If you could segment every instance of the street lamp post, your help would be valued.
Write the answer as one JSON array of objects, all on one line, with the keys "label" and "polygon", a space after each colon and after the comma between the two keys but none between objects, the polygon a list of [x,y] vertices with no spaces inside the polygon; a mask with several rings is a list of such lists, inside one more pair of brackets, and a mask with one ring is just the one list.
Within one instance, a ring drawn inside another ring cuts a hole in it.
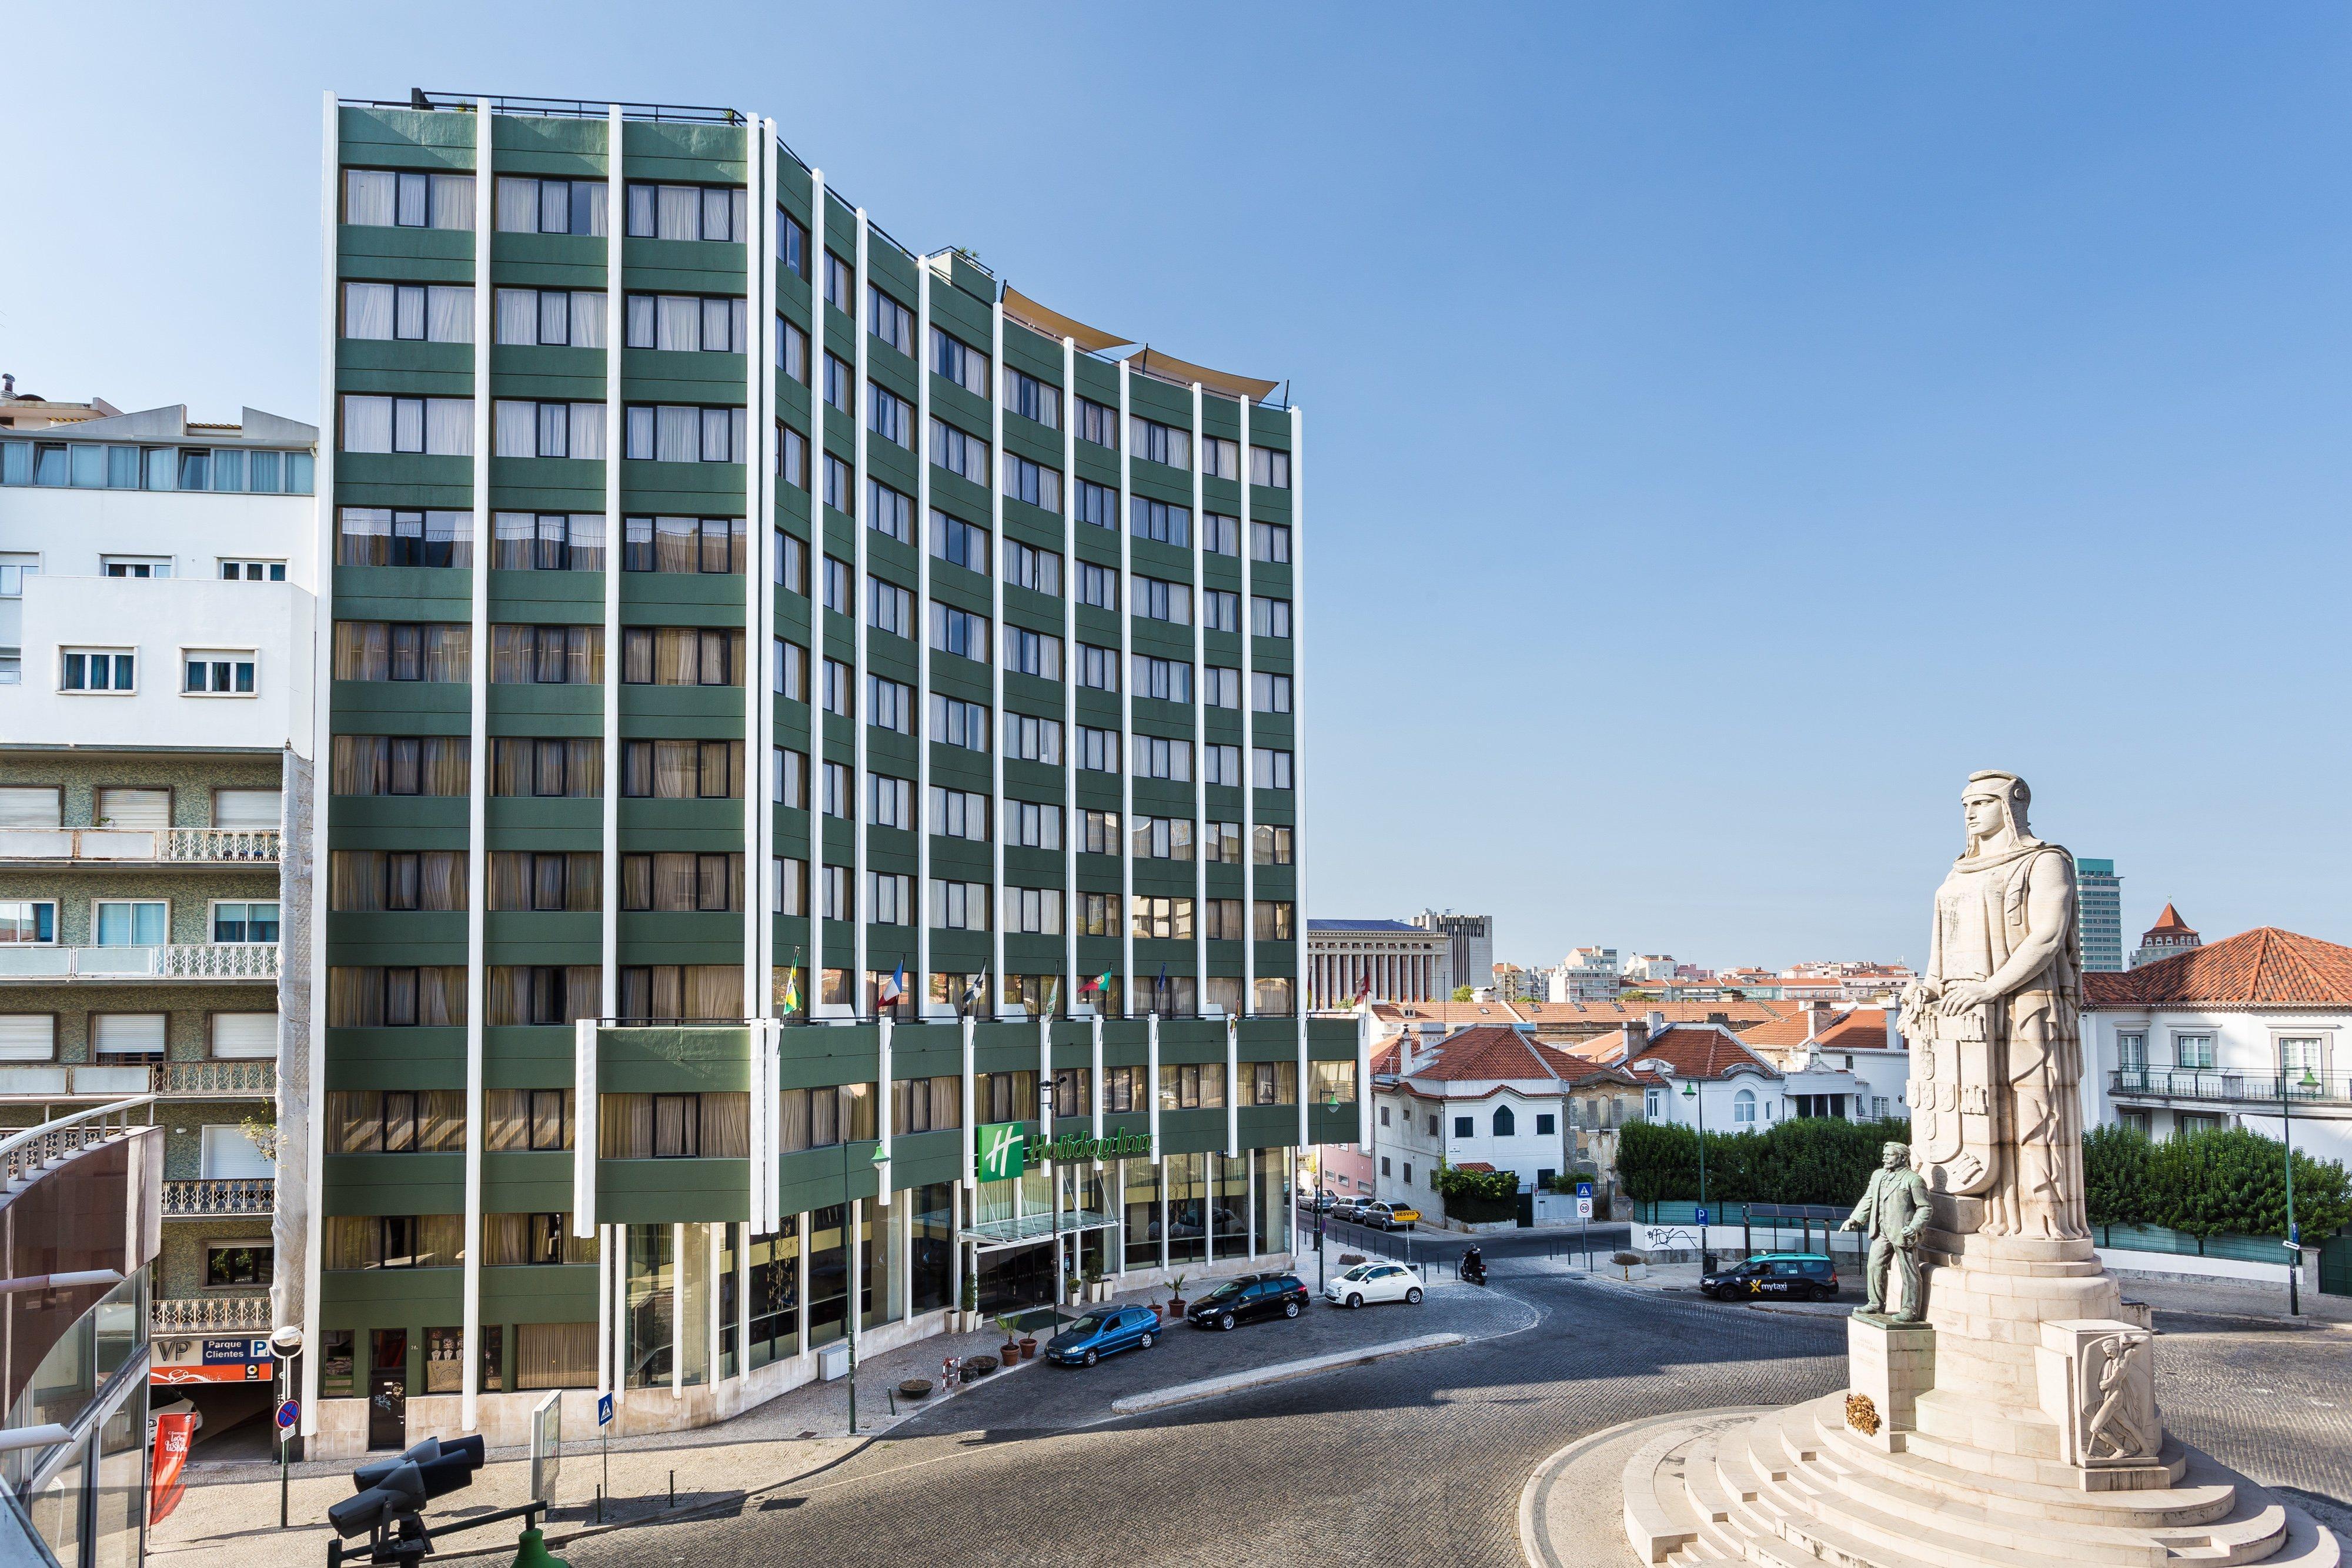
[{"label": "street lamp post", "polygon": [[[1696,1111],[1699,1166],[1699,1212],[1703,1217],[1707,1211],[1706,1172],[1704,1113],[1704,1100],[1696,1080],[1685,1082],[1683,1092],[1685,1098],[1694,1102]],[[1698,1227],[1701,1254],[1702,1276],[1712,1272],[1712,1252],[1708,1244],[1707,1227],[1703,1220]]]},{"label": "street lamp post", "polygon": [[[2290,1315],[2300,1315],[2299,1281],[2302,1253],[2294,1207],[2291,1097],[2287,1068],[2283,1059],[2278,1079],[2282,1107],[2284,1179],[2289,1277]],[[2319,1083],[2306,1064],[2301,1079],[2293,1086],[2301,1089],[2315,1089]]]}]

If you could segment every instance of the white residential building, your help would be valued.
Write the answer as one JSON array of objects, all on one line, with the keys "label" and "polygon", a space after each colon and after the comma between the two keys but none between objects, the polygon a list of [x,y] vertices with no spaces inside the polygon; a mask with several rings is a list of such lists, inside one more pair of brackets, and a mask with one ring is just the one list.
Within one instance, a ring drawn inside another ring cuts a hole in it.
[{"label": "white residential building", "polygon": [[1614,947],[1591,946],[1570,950],[1558,970],[1552,971],[1547,999],[1557,1001],[1607,1001],[1614,998],[1622,988],[1619,955]]}]

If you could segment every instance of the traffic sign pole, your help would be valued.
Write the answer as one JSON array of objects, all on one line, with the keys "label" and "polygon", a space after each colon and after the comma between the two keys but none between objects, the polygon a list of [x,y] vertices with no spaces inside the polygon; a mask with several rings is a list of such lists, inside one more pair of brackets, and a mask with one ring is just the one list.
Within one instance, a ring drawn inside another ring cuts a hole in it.
[{"label": "traffic sign pole", "polygon": [[1592,1207],[1592,1184],[1588,1181],[1580,1181],[1575,1184],[1582,1244],[1587,1272],[1591,1272],[1592,1267],[1589,1224]]},{"label": "traffic sign pole", "polygon": [[602,1522],[604,1499],[610,1493],[609,1465],[609,1427],[613,1418],[614,1405],[614,1396],[608,1393],[599,1396],[597,1406],[597,1417],[603,1451],[603,1484],[598,1494],[598,1522]]}]

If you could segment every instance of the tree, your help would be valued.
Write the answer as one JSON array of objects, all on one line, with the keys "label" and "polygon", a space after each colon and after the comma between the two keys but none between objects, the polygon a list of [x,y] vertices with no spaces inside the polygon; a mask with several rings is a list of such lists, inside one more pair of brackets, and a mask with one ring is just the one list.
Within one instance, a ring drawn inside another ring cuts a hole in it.
[{"label": "tree", "polygon": [[[1894,1120],[1857,1123],[1831,1118],[1790,1118],[1761,1133],[1708,1133],[1706,1137],[1706,1189],[1709,1201],[1843,1205],[1856,1201],[1877,1166],[1885,1142],[1908,1142],[1908,1123]],[[1690,1127],[1642,1121],[1630,1124],[1620,1134],[1618,1172],[1629,1196],[1642,1201],[1694,1200],[1699,1197],[1699,1135]]]},{"label": "tree", "polygon": [[2086,1217],[2094,1226],[2141,1225],[2148,1222],[2152,1197],[2150,1165],[2153,1148],[2147,1137],[2136,1128],[2121,1124],[2104,1124],[2084,1135]]},{"label": "tree", "polygon": [[[2150,1221],[2200,1238],[2226,1234],[2284,1238],[2286,1234],[2284,1147],[2277,1141],[2243,1128],[2217,1128],[2171,1138],[2150,1147],[2147,1186]],[[2334,1234],[2352,1219],[2352,1186],[2340,1162],[2320,1162],[2297,1150],[2293,1158],[2296,1219],[2303,1237],[2313,1243]]]},{"label": "tree", "polygon": [[1475,1001],[1474,988],[1466,985],[1454,987],[1451,999],[1457,1003]]}]

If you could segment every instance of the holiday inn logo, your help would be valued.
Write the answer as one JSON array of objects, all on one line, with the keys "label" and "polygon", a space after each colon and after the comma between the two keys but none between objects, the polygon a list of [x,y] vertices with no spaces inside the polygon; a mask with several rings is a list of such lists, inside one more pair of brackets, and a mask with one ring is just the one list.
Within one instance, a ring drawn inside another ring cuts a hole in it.
[{"label": "holiday inn logo", "polygon": [[1019,1122],[981,1125],[976,1131],[979,1179],[989,1181],[1017,1178],[1024,1174],[1025,1131]]}]

